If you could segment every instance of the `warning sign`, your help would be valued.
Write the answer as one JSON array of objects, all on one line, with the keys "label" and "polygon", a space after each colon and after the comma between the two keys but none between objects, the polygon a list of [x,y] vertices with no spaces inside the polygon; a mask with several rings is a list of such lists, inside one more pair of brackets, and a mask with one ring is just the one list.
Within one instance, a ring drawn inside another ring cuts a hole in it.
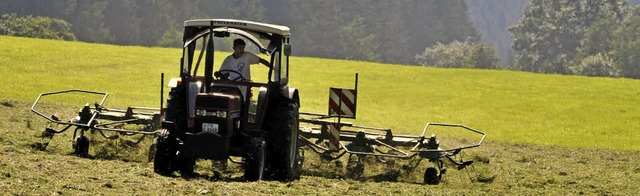
[{"label": "warning sign", "polygon": [[353,89],[330,88],[329,111],[329,116],[336,116],[348,118],[356,118],[356,109],[357,91]]},{"label": "warning sign", "polygon": [[329,142],[330,140],[329,149],[332,150],[336,150],[340,148],[340,143],[339,138],[340,140],[340,134],[341,124],[339,123],[329,123]]}]

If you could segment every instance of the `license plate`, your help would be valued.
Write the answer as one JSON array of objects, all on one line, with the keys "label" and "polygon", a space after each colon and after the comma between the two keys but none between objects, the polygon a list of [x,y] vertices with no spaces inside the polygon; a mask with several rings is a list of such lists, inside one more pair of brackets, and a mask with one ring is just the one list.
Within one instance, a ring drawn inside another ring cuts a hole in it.
[{"label": "license plate", "polygon": [[219,125],[214,123],[203,123],[202,126],[202,131],[206,133],[218,133],[219,131]]}]

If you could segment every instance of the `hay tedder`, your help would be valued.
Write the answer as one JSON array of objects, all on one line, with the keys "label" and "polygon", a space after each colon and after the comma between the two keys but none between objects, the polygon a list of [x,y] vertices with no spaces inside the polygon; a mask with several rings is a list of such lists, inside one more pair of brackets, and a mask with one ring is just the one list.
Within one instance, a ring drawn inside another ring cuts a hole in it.
[{"label": "hay tedder", "polygon": [[[43,93],[36,100],[30,110],[50,122],[43,135],[54,135],[74,128],[73,147],[76,155],[89,156],[89,139],[85,135],[87,131],[97,132],[109,139],[138,134],[153,136],[157,140],[151,148],[155,173],[171,176],[175,170],[184,175],[193,175],[196,159],[206,159],[215,162],[230,162],[243,164],[245,179],[251,181],[266,179],[286,181],[298,179],[304,159],[305,150],[310,150],[319,154],[322,159],[335,160],[348,154],[347,171],[355,177],[362,176],[366,157],[371,156],[380,159],[419,159],[414,169],[423,158],[435,164],[425,169],[424,184],[438,184],[446,170],[444,162],[448,160],[461,170],[474,162],[458,159],[457,155],[463,150],[480,146],[486,136],[483,132],[459,124],[427,123],[421,135],[406,135],[394,134],[391,129],[355,125],[342,119],[355,119],[357,100],[357,73],[354,89],[331,88],[329,92],[329,107],[327,114],[299,112],[300,98],[298,90],[289,86],[289,58],[291,51],[289,27],[239,20],[217,19],[199,19],[185,21],[183,54],[180,64],[180,77],[171,79],[169,83],[170,90],[165,109],[161,100],[160,108],[132,107],[123,110],[102,107],[109,93],[81,90],[71,90]],[[248,40],[264,55],[270,56],[267,83],[259,83],[248,80],[229,80],[229,74],[234,74],[233,70],[214,71],[214,38],[228,38],[233,35]],[[39,111],[40,98],[68,93],[88,94],[102,96],[102,100],[92,105],[87,104],[80,109],[77,117],[67,120]],[[477,136],[477,142],[450,148],[442,147],[432,131],[433,127],[452,127]],[[197,71],[204,59],[204,73]],[[165,87],[161,87],[160,95],[162,101]]]},{"label": "hay tedder", "polygon": [[[409,167],[413,169],[418,166],[421,160],[426,159],[430,162],[434,163],[435,167],[427,167],[424,174],[424,184],[438,184],[447,170],[444,166],[445,159],[456,165],[458,169],[462,169],[472,164],[472,160],[465,161],[455,157],[463,150],[480,146],[487,134],[464,125],[439,123],[427,123],[421,135],[408,135],[394,134],[391,129],[356,125],[350,122],[344,122],[341,118],[356,118],[356,113],[358,74],[356,74],[355,89],[337,88],[329,88],[329,104],[328,114],[308,113],[302,112],[300,119],[301,124],[300,135],[301,144],[306,146],[313,151],[321,155],[322,160],[337,160],[348,153],[347,171],[351,177],[359,178],[363,175],[366,156],[372,156],[378,158],[391,158],[406,159],[419,158],[415,165]],[[448,148],[442,148],[435,134],[428,135],[433,127],[451,127],[455,129],[448,129],[468,132],[479,135],[477,143]]]}]

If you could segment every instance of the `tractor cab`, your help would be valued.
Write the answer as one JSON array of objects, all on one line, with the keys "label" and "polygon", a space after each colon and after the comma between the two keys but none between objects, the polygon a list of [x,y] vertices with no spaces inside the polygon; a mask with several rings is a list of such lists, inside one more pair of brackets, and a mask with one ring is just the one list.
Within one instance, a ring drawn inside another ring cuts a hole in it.
[{"label": "tractor cab", "polygon": [[[285,160],[297,159],[297,132],[297,112],[299,105],[297,90],[288,86],[290,46],[289,41],[289,27],[241,20],[219,19],[198,19],[184,21],[183,52],[180,64],[180,78],[173,78],[169,83],[170,91],[163,125],[168,133],[166,139],[175,140],[179,147],[176,151],[184,157],[176,157],[182,162],[186,162],[186,170],[190,171],[195,159],[207,159],[225,161],[231,156],[238,156],[248,160],[254,160],[256,152],[260,145],[276,150],[279,139],[269,140],[270,133],[281,127],[283,122],[266,122],[279,120],[274,118],[280,113],[296,113],[294,130],[280,137],[289,138],[288,151],[295,156]],[[246,41],[246,46],[266,56],[271,66],[263,76],[257,75],[252,78],[262,78],[264,82],[258,82],[243,80],[229,80],[228,74],[241,74],[231,70],[219,70],[224,57],[220,55],[214,55],[216,48],[230,47],[232,38],[241,38]],[[295,104],[295,111],[280,111],[288,103]],[[160,165],[159,172],[176,170],[168,166]],[[256,175],[250,174],[248,179],[255,179]],[[255,168],[248,172],[264,170]],[[291,174],[293,169],[289,168],[287,173]],[[261,172],[258,178],[263,178]],[[280,166],[273,166],[274,170]],[[263,153],[262,158],[267,159]]]},{"label": "tractor cab", "polygon": [[[187,97],[187,110],[189,118],[187,124],[194,132],[204,131],[208,132],[233,134],[231,128],[244,133],[252,134],[260,131],[267,99],[270,89],[278,90],[286,87],[288,80],[288,58],[290,54],[289,35],[289,28],[284,26],[238,20],[201,19],[185,21],[183,53],[181,60],[181,69],[180,80],[185,82],[185,88],[188,92]],[[266,83],[262,83],[242,80],[228,80],[227,75],[241,75],[232,70],[219,70],[224,57],[214,55],[216,48],[228,47],[233,37],[239,37],[247,41],[247,46],[256,50],[260,53],[267,56],[272,67],[263,75],[268,75]],[[203,119],[216,118],[234,119],[224,123],[212,124],[204,122],[200,123]],[[214,102],[218,105],[210,105]],[[219,129],[224,129],[221,133]]]}]

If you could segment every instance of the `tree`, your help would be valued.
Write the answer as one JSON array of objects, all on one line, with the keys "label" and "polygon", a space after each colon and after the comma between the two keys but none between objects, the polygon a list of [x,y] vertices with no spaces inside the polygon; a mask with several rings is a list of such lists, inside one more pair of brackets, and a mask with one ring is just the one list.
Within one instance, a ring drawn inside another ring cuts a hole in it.
[{"label": "tree", "polygon": [[588,56],[582,59],[581,62],[576,65],[571,67],[572,73],[579,75],[592,76],[615,77],[619,77],[619,69],[615,65],[614,61],[607,55],[602,53],[592,55]]},{"label": "tree", "polygon": [[464,0],[455,0],[441,1],[437,0],[417,1],[411,1],[407,0],[402,2],[402,8],[406,26],[408,30],[408,39],[407,44],[408,50],[408,54],[403,58],[408,60],[416,54],[419,54],[427,47],[435,45],[439,42],[442,43],[448,43],[457,40],[480,40],[476,30],[471,24],[470,20],[467,14],[467,8]]},{"label": "tree", "polygon": [[415,59],[418,64],[424,66],[430,66],[448,68],[479,68],[490,69],[497,68],[497,64],[499,60],[492,48],[479,43],[468,40],[461,42],[457,40],[447,44],[438,43],[436,46],[426,48],[422,54],[416,55]]},{"label": "tree", "polygon": [[73,26],[72,31],[77,35],[78,40],[92,42],[109,43],[113,41],[114,39],[110,32],[110,27],[105,24],[104,16],[104,12],[109,2],[102,0],[104,1],[71,1],[69,5],[69,18]]},{"label": "tree", "polygon": [[410,45],[409,40],[411,39],[407,26],[405,18],[403,18],[403,7],[397,4],[401,4],[404,2],[392,1],[374,1],[377,4],[376,9],[371,9],[370,15],[365,16],[371,24],[375,24],[369,28],[371,32],[375,32],[375,40],[378,44],[378,51],[382,62],[389,62],[407,64],[413,64],[414,62],[412,56],[408,56],[413,54],[407,46]]},{"label": "tree", "polygon": [[375,41],[376,36],[367,31],[364,27],[364,20],[361,16],[356,16],[352,21],[348,23],[344,26],[339,29],[340,40],[343,40],[338,44],[337,54],[340,54],[339,58],[344,59],[350,59],[372,61],[380,61],[380,56],[377,50],[378,47]]},{"label": "tree", "polygon": [[580,49],[578,58],[582,58],[598,54],[608,53],[612,51],[613,49],[614,32],[615,32],[618,26],[623,25],[622,22],[617,22],[610,18],[602,18],[597,21],[590,27],[585,31],[581,49]]},{"label": "tree", "polygon": [[140,27],[142,20],[137,14],[138,10],[143,11],[145,10],[140,10],[139,4],[134,0],[110,0],[107,5],[104,12],[104,19],[105,25],[109,27],[110,31],[114,38],[112,43],[120,45],[130,45],[139,41],[145,35],[141,35],[141,32],[149,32],[147,31],[143,31]]},{"label": "tree", "polygon": [[638,32],[640,32],[640,14],[634,11],[634,15],[630,17],[625,21],[623,26],[615,31],[614,35],[615,39],[613,45],[614,51],[614,59],[617,64],[620,71],[620,75],[624,77],[636,78],[640,78],[640,55],[638,55],[638,51],[640,51],[640,36],[638,36]]},{"label": "tree", "polygon": [[594,23],[603,18],[611,18],[619,21],[623,19],[624,15],[624,5],[621,1],[615,0],[594,1],[588,0],[532,0],[530,5],[526,8],[524,17],[516,25],[512,26],[509,30],[514,38],[513,46],[516,53],[516,64],[521,70],[544,73],[555,73],[566,74],[571,73],[569,67],[581,59],[576,57],[582,46],[581,44],[586,30]]},{"label": "tree", "polygon": [[264,2],[261,0],[250,0],[236,1],[216,0],[211,1],[201,1],[197,2],[199,10],[200,15],[209,18],[232,18],[249,20],[256,21],[264,21],[265,9],[263,6]]},{"label": "tree", "polygon": [[500,59],[496,54],[495,50],[493,48],[480,43],[476,43],[472,51],[471,52],[471,56],[469,57],[473,68],[489,69],[493,69],[498,68],[498,64],[500,60]]},{"label": "tree", "polygon": [[64,20],[45,17],[34,17],[30,15],[25,17],[19,17],[14,13],[12,14],[3,14],[0,18],[0,35],[16,36],[38,38],[69,40],[76,40],[75,35],[71,31],[72,25]]},{"label": "tree", "polygon": [[170,0],[146,0],[144,1],[138,1],[137,3],[140,9],[138,10],[136,15],[141,21],[139,27],[141,34],[140,40],[137,41],[138,44],[146,46],[153,46],[158,43],[158,42],[165,33],[165,31],[175,24],[175,18],[172,17],[176,11],[171,9],[172,5]]},{"label": "tree", "polygon": [[183,42],[182,41],[182,32],[175,28],[170,28],[172,29],[167,30],[163,35],[158,41],[157,46],[166,47],[181,47]]},{"label": "tree", "polygon": [[317,1],[311,1],[293,0],[292,15],[295,20],[291,28],[294,29],[296,34],[292,38],[292,43],[297,45],[295,52],[298,55],[331,58],[335,58],[337,54],[334,49],[338,42],[337,35],[337,28],[333,25],[338,24],[343,24],[340,18],[340,14],[344,13],[340,8],[337,0]]}]

